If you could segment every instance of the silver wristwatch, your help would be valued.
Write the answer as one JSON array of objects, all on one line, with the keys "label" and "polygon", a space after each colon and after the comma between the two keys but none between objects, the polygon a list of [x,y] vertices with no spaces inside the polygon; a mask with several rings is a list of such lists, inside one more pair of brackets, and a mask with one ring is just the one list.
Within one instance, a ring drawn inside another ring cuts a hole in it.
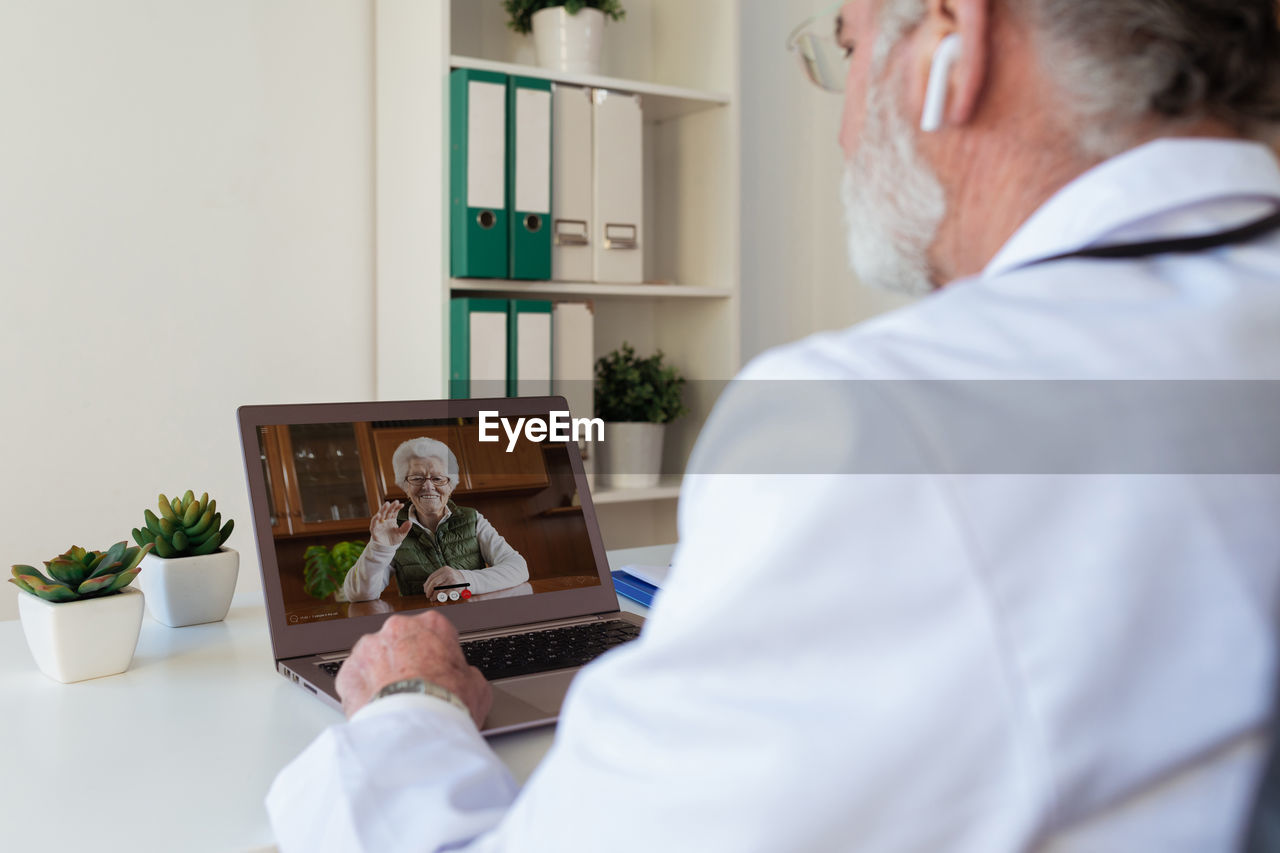
[{"label": "silver wristwatch", "polygon": [[433,696],[447,701],[469,715],[470,711],[460,698],[450,690],[421,678],[410,678],[396,681],[384,686],[376,693],[371,701],[397,694],[416,694]]}]

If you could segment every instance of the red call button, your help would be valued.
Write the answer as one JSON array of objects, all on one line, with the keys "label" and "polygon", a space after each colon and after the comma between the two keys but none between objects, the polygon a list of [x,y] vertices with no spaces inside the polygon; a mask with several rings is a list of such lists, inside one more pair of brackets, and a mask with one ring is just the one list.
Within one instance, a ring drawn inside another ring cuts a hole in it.
[{"label": "red call button", "polygon": [[468,589],[464,589],[461,593],[461,598],[464,600],[468,599],[472,597],[472,592]]}]

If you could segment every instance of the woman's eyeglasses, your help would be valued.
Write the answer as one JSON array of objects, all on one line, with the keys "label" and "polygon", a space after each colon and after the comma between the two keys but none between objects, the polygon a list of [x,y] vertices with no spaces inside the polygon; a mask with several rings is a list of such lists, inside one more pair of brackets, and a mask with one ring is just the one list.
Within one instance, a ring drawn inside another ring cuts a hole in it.
[{"label": "woman's eyeglasses", "polygon": [[442,476],[434,476],[428,477],[416,475],[406,478],[406,483],[412,486],[416,489],[420,489],[425,483],[429,482],[438,489],[443,488],[449,484],[449,478]]},{"label": "woman's eyeglasses", "polygon": [[827,91],[834,92],[843,92],[849,68],[849,51],[839,44],[836,33],[839,19],[832,17],[843,3],[835,3],[823,12],[808,19],[792,31],[787,41],[787,49],[797,54],[808,77],[814,84]]}]

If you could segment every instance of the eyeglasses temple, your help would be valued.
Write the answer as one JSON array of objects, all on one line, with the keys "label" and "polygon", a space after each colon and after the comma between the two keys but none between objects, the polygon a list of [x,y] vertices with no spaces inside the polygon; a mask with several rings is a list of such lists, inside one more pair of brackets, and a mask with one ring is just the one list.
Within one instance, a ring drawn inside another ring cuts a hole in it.
[{"label": "eyeglasses temple", "polygon": [[794,52],[797,48],[797,40],[801,33],[815,23],[839,9],[844,5],[845,0],[838,0],[821,11],[811,16],[798,25],[788,36],[786,44],[786,49]]}]

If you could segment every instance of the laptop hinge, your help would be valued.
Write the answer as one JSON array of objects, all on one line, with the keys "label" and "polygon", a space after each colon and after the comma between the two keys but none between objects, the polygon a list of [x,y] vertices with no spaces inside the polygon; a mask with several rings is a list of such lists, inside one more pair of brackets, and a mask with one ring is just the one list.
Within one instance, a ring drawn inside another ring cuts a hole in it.
[{"label": "laptop hinge", "polygon": [[460,637],[463,642],[500,636],[526,633],[589,623],[601,620],[602,616],[597,614],[551,621],[545,621],[465,633]]},{"label": "laptop hinge", "polygon": [[[499,628],[468,632],[460,635],[460,640],[464,642],[479,639],[486,639],[499,636],[526,633],[589,623],[617,618],[620,612],[615,610],[601,613],[550,621],[543,621]],[[288,661],[325,661],[344,660],[350,656],[350,649],[324,653],[318,652],[280,660],[281,664]]]},{"label": "laptop hinge", "polygon": [[350,650],[346,651],[336,652],[315,655],[312,657],[317,657],[324,661],[341,660],[345,660],[350,654]]}]

